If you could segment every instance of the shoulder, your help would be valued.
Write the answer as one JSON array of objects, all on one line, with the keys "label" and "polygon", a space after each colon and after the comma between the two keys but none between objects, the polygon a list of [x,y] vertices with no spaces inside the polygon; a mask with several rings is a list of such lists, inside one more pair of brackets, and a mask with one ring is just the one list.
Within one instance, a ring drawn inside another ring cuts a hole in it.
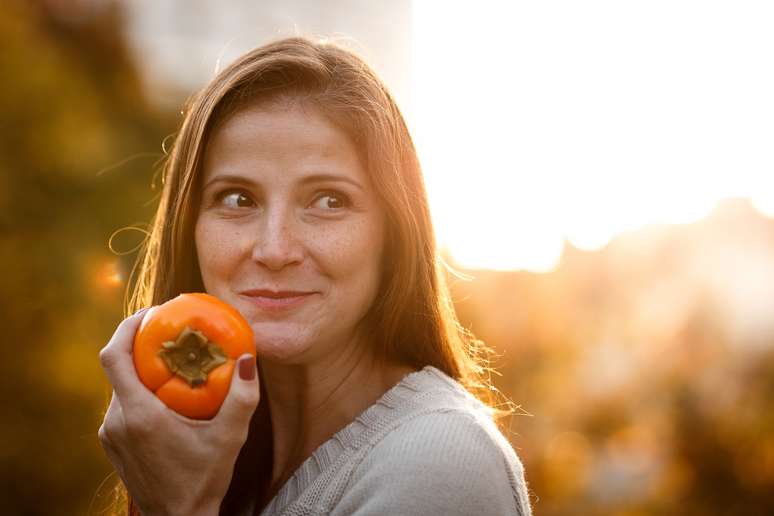
[{"label": "shoulder", "polygon": [[[441,390],[450,389],[449,396],[435,397],[435,404],[417,407],[377,441],[354,470],[341,501],[342,514],[513,514],[526,515],[530,513],[523,467],[517,455],[481,405],[452,384],[453,380],[441,377]],[[348,512],[347,505],[358,511]]]}]

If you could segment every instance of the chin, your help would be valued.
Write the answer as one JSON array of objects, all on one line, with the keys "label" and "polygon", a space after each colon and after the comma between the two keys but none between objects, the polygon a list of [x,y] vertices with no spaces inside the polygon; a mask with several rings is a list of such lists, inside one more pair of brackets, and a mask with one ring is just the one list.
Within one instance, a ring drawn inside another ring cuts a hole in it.
[{"label": "chin", "polygon": [[273,328],[269,327],[265,324],[253,325],[255,347],[258,358],[262,358],[277,362],[291,363],[306,351],[310,346],[308,336],[294,332],[287,331],[287,328]]}]

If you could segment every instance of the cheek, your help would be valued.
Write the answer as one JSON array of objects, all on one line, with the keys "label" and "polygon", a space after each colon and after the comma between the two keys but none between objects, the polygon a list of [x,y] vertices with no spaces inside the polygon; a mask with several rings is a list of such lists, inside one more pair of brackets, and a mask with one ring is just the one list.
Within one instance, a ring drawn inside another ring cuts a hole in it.
[{"label": "cheek", "polygon": [[[197,222],[195,229],[195,246],[201,274],[206,286],[208,279],[215,278],[227,272],[229,265],[237,254],[235,244],[240,241],[238,233],[233,230],[225,231],[212,221],[201,219]],[[226,239],[225,235],[230,235]]]},{"label": "cheek", "polygon": [[329,275],[358,290],[369,290],[373,288],[373,283],[377,281],[381,266],[380,262],[383,245],[382,227],[371,220],[365,219],[356,221],[341,228],[335,230],[320,232],[315,239],[317,251],[317,256],[323,257],[323,267]]}]

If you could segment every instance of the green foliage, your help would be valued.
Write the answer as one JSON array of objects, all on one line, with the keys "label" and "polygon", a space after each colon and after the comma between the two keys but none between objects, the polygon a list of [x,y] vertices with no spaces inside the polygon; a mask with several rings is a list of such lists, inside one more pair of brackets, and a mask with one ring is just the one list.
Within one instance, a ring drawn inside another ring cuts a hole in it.
[{"label": "green foliage", "polygon": [[119,228],[151,219],[154,192],[150,188],[155,162],[162,156],[160,142],[176,121],[158,116],[145,105],[136,72],[120,37],[120,12],[110,8],[80,19],[76,8],[68,17],[42,3],[8,2],[0,12],[0,46],[0,110],[3,114],[0,129],[0,261],[2,265],[0,306],[6,343],[2,348],[0,383],[5,394],[6,422],[0,429],[4,460],[0,481],[15,498],[2,509],[6,514],[50,514],[53,506],[62,514],[85,513],[93,494],[110,469],[95,437],[111,390],[98,365],[97,355],[121,317],[124,286],[110,275],[125,273],[133,257],[118,258],[108,249],[109,236]]}]

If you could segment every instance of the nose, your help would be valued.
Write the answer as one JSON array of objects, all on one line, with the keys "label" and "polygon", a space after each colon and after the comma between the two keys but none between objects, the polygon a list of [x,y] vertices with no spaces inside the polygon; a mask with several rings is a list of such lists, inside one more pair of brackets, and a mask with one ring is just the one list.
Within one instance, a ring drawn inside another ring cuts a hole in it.
[{"label": "nose", "polygon": [[301,263],[303,256],[303,250],[297,225],[291,213],[286,210],[277,207],[267,209],[261,218],[261,222],[252,252],[252,259],[256,262],[260,263],[270,270],[278,271],[290,265]]}]

